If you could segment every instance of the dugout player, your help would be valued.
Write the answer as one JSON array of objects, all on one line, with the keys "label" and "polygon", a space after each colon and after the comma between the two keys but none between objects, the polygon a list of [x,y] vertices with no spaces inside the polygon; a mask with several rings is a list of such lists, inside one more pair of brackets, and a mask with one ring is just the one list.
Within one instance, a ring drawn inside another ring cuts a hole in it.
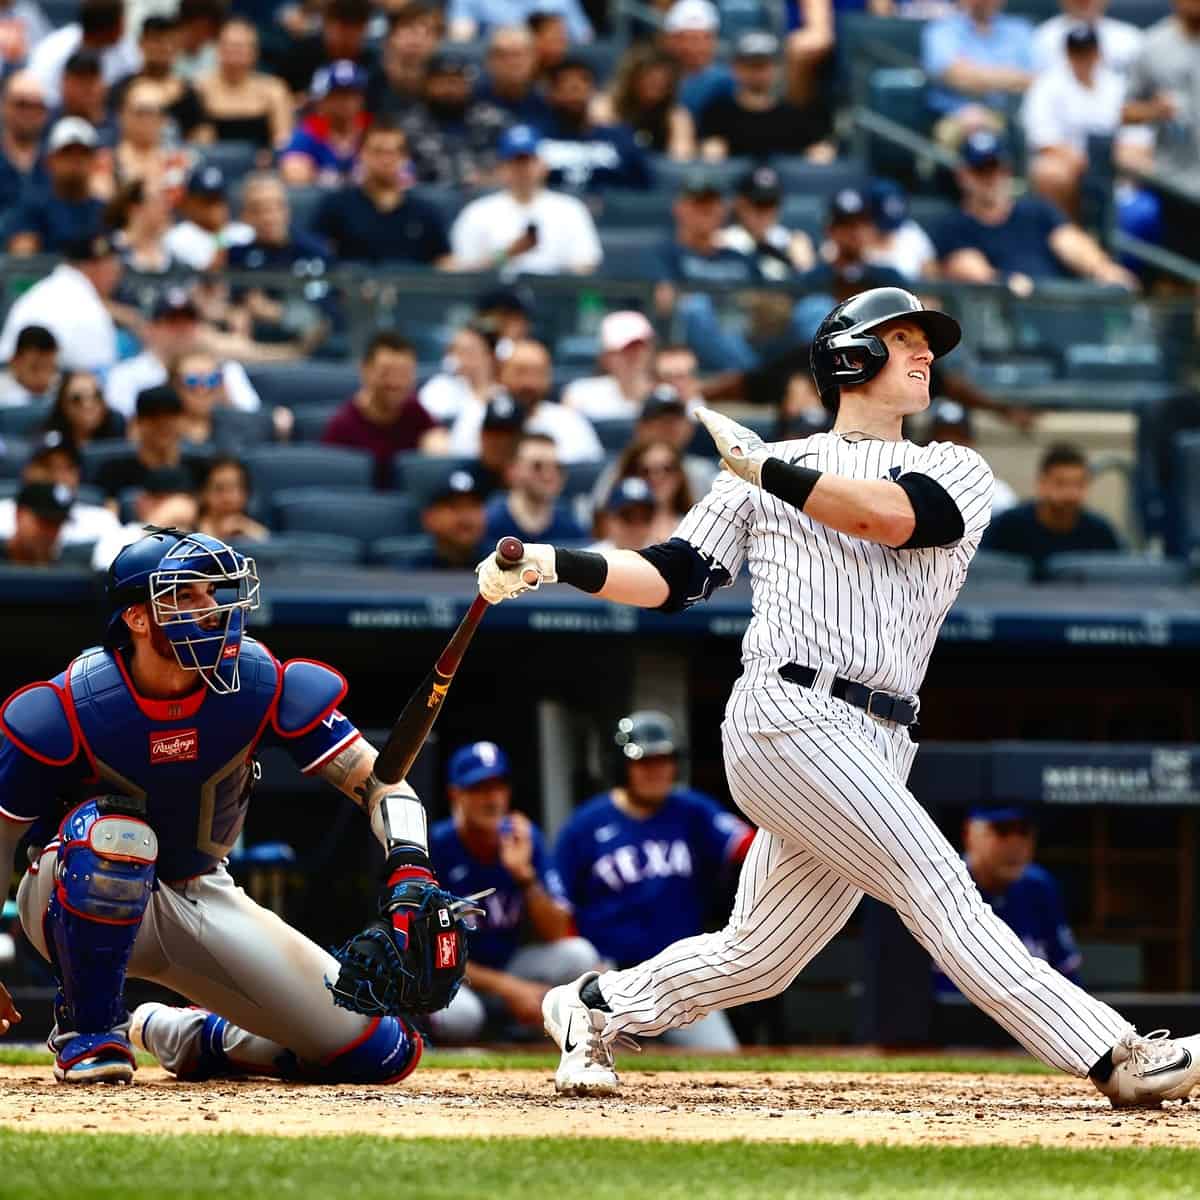
[{"label": "dugout player", "polygon": [[[9,880],[18,844],[27,839],[29,865],[18,890],[24,934],[52,967],[59,986],[51,1046],[56,1079],[64,1083],[130,1082],[135,1068],[134,1046],[147,1050],[177,1077],[194,1079],[248,1073],[344,1082],[395,1082],[413,1071],[421,1054],[421,1039],[403,1019],[362,1014],[336,1005],[329,985],[342,982],[337,959],[248,898],[229,875],[224,861],[239,836],[258,769],[254,755],[261,744],[282,745],[304,772],[320,775],[363,807],[388,854],[388,887],[432,888],[423,808],[408,784],[383,785],[372,774],[376,753],[339,709],[348,687],[337,670],[304,658],[281,663],[244,631],[246,617],[258,604],[259,583],[253,562],[209,535],[156,529],[119,553],[108,570],[104,644],[86,650],[53,679],[21,687],[0,708],[0,879]],[[160,983],[189,998],[195,1009],[144,1003],[130,1018],[122,999],[126,974]],[[0,1034],[20,1018],[0,985]]]},{"label": "dugout player", "polygon": [[[672,720],[665,714],[650,710],[631,713],[620,720],[614,737],[621,765],[619,784],[582,804],[563,827],[556,843],[555,858],[580,931],[604,957],[624,969],[649,958],[671,944],[702,931],[717,882],[726,871],[738,869],[752,842],[753,830],[707,795],[678,784],[678,745]],[[662,1041],[699,1050],[736,1050],[739,1042],[726,1016],[718,1010],[687,1026],[665,1032]]]},{"label": "dugout player", "polygon": [[617,1040],[687,1024],[714,1010],[780,993],[843,925],[865,892],[890,905],[957,986],[1041,1061],[1094,1083],[1115,1105],[1150,1104],[1187,1095],[1200,1078],[1200,1037],[1139,1036],[1127,1020],[1035,957],[984,903],[963,862],[904,784],[917,748],[908,732],[918,713],[917,693],[942,622],[960,588],[990,514],[993,472],[974,450],[942,442],[921,447],[902,439],[902,419],[928,407],[931,364],[960,341],[959,324],[898,287],[863,292],[832,309],[813,338],[811,365],[823,401],[838,409],[833,431],[768,446],[751,431],[712,411],[699,410],[726,466],[710,492],[684,517],[672,540],[638,551],[585,552],[531,544],[514,571],[486,561],[477,568],[483,594],[495,603],[543,582],[565,582],[609,600],[674,612],[696,603],[749,567],[753,614],[743,641],[743,672],[730,696],[722,729],[726,769],[733,798],[759,829],[743,867],[737,902],[725,930],[682,940],[636,968],[583,978],[548,994],[543,1009],[547,1031],[563,1052],[555,1083],[562,1092],[614,1092]]},{"label": "dugout player", "polygon": [[[467,1042],[480,1036],[490,1016],[500,1024],[541,1025],[541,1003],[550,986],[567,982],[598,965],[599,955],[583,937],[572,936],[571,912],[541,832],[523,813],[511,811],[510,761],[502,748],[487,740],[460,747],[449,761],[448,780],[452,816],[430,828],[430,853],[436,875],[461,895],[495,890],[481,901],[487,919],[471,936],[467,981],[447,1008],[430,1019],[434,1037],[449,1042]],[[527,925],[535,940],[522,947],[521,934]]]},{"label": "dugout player", "polygon": [[[1035,828],[1027,810],[1017,806],[972,808],[964,825],[964,861],[985,902],[1016,934],[1029,951],[1077,984],[1082,958],[1066,917],[1061,891],[1052,875],[1033,862],[1036,840]],[[937,995],[954,995],[958,991],[943,972],[935,968],[934,987]]]}]

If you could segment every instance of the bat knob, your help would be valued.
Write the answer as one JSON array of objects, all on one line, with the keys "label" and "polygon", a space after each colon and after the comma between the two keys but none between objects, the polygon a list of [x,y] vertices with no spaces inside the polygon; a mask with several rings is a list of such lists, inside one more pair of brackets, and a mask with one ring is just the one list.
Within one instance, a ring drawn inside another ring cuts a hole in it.
[{"label": "bat knob", "polygon": [[512,566],[520,562],[525,553],[521,540],[513,536],[506,536],[499,540],[496,547],[496,555],[498,566]]}]

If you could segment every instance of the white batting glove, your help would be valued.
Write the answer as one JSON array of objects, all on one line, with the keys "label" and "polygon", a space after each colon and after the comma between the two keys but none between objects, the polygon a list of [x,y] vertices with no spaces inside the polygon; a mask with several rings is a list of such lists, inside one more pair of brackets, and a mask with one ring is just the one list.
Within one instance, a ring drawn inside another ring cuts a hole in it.
[{"label": "white batting glove", "polygon": [[752,430],[713,410],[701,406],[694,414],[711,435],[721,457],[730,470],[754,486],[761,486],[761,473],[762,465],[770,455],[762,438]]},{"label": "white batting glove", "polygon": [[536,590],[543,582],[552,583],[557,581],[554,546],[546,544],[526,543],[524,547],[525,555],[518,563],[504,567],[497,565],[494,554],[490,554],[476,568],[479,591],[492,605],[529,591]]}]

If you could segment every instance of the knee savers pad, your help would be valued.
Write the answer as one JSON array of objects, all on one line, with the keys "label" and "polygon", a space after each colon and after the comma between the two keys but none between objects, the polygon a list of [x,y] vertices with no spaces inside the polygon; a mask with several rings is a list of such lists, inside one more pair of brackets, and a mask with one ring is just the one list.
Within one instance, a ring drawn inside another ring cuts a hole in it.
[{"label": "knee savers pad", "polygon": [[423,1050],[423,1041],[419,1033],[401,1019],[389,1016],[373,1019],[362,1035],[348,1046],[325,1059],[316,1075],[324,1082],[389,1084],[400,1082],[415,1070]]},{"label": "knee savers pad", "polygon": [[156,834],[144,821],[129,815],[103,815],[95,802],[88,802],[68,817],[61,834],[56,877],[56,896],[63,908],[77,916],[108,924],[138,924],[144,914],[152,891],[158,847]]}]

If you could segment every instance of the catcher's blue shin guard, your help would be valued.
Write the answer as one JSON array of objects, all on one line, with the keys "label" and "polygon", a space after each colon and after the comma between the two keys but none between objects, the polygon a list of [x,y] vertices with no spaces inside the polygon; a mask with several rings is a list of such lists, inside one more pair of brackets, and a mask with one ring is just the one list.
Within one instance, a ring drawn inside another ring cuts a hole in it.
[{"label": "catcher's blue shin guard", "polygon": [[123,1000],[125,974],[136,936],[152,894],[157,847],[156,834],[144,821],[130,814],[122,797],[87,801],[68,815],[59,831],[55,884],[45,918],[46,941],[60,989],[56,1002],[56,1025],[48,1043],[56,1055],[55,1076],[63,1082],[129,1081],[134,1068],[134,1055],[126,1034],[128,1019]]},{"label": "catcher's blue shin guard", "polygon": [[344,1048],[327,1057],[317,1075],[322,1081],[344,1083],[398,1083],[415,1070],[424,1048],[420,1034],[403,1020],[392,1016],[372,1018],[361,1036]]}]

